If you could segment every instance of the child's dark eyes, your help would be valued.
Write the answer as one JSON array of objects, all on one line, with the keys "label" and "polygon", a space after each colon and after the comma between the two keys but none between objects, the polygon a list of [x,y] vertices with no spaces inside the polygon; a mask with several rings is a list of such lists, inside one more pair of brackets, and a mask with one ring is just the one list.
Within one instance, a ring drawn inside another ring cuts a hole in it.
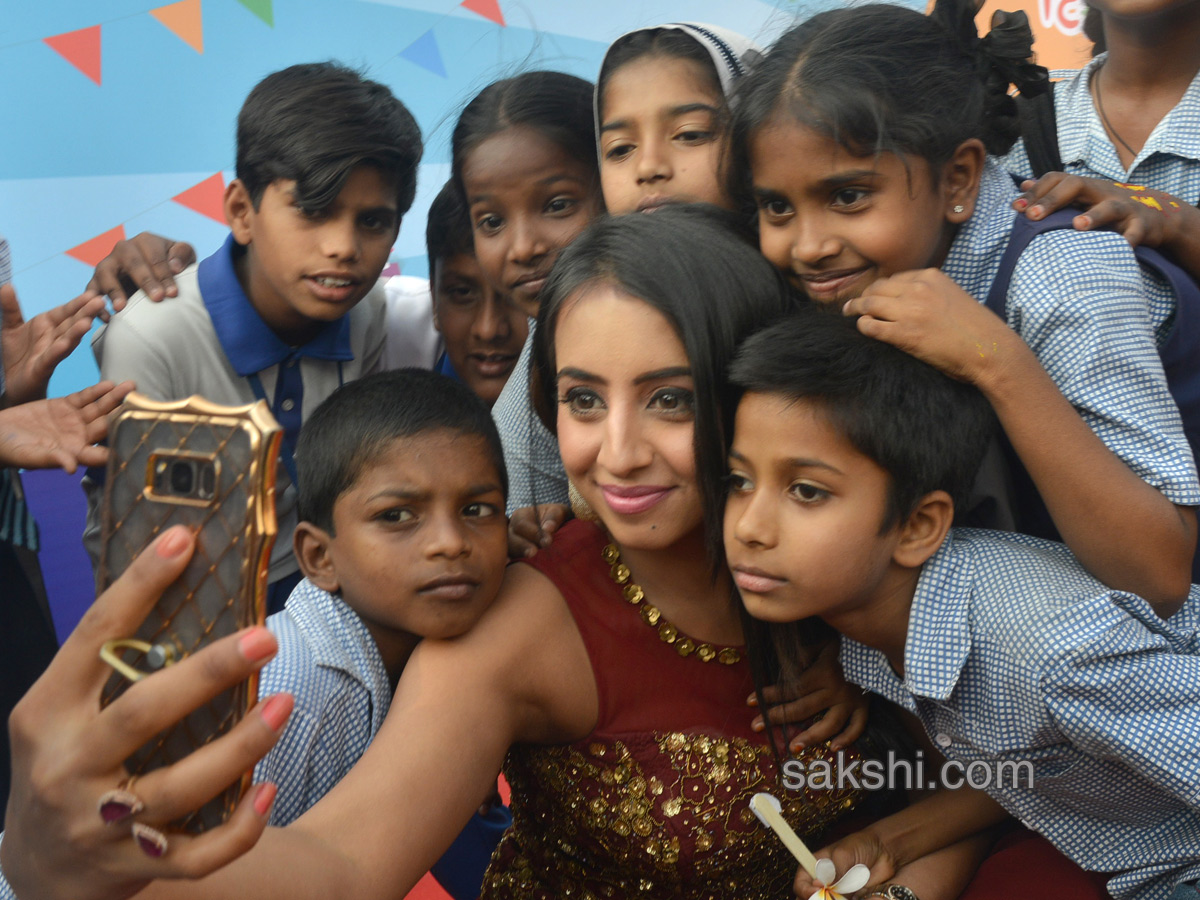
[{"label": "child's dark eyes", "polygon": [[712,140],[717,136],[713,130],[691,129],[677,133],[674,137],[675,140],[686,144],[699,144],[706,143]]},{"label": "child's dark eyes", "polygon": [[832,199],[833,205],[840,208],[849,208],[860,204],[868,198],[869,193],[866,189],[860,188],[842,188],[834,192]]},{"label": "child's dark eyes", "polygon": [[611,146],[605,153],[604,157],[606,161],[617,162],[629,156],[634,151],[634,145],[630,143],[624,143]]},{"label": "child's dark eyes", "polygon": [[360,224],[365,228],[372,231],[389,231],[393,228],[395,220],[392,216],[371,213],[363,215],[360,219]]},{"label": "child's dark eyes", "polygon": [[389,508],[378,513],[375,519],[391,524],[401,524],[409,522],[415,519],[415,514],[410,508]]},{"label": "child's dark eyes", "polygon": [[768,219],[781,219],[786,217],[791,214],[792,210],[791,205],[787,201],[780,198],[764,198],[759,201],[759,209]]},{"label": "child's dark eyes", "polygon": [[471,285],[443,285],[438,292],[438,297],[455,305],[468,306],[479,300],[479,288]]},{"label": "child's dark eyes", "polygon": [[753,483],[750,478],[743,474],[732,470],[725,478],[728,493],[744,493],[753,490]]},{"label": "child's dark eyes", "polygon": [[546,204],[546,211],[552,214],[564,213],[569,211],[577,205],[577,201],[573,198],[567,197],[555,197]]},{"label": "child's dark eyes", "polygon": [[798,482],[790,486],[788,490],[790,495],[795,499],[806,504],[815,503],[825,499],[829,496],[829,492],[814,485],[802,482]]},{"label": "child's dark eyes", "polygon": [[470,518],[488,518],[500,515],[500,510],[496,505],[484,502],[477,502],[468,505],[463,508],[463,515]]},{"label": "child's dark eyes", "polygon": [[503,218],[491,214],[478,216],[475,221],[475,230],[486,235],[490,235],[498,232],[503,225]]}]

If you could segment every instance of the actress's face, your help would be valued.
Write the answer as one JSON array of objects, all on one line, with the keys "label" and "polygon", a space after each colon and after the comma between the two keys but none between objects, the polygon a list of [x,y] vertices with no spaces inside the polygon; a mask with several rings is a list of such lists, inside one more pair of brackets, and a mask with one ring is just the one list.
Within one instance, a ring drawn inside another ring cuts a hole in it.
[{"label": "actress's face", "polygon": [[695,388],[685,348],[669,321],[652,307],[611,284],[591,284],[565,303],[558,317],[555,336],[558,405],[557,430],[565,471],[616,541],[624,547],[652,549],[668,547],[702,527],[703,507],[697,482],[693,442]]}]

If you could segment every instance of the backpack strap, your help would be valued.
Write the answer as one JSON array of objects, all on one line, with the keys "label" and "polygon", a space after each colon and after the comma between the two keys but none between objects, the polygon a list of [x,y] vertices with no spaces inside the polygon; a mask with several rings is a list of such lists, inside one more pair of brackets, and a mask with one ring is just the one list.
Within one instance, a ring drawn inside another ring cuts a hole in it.
[{"label": "backpack strap", "polygon": [[1039,178],[1050,171],[1062,171],[1063,167],[1057,137],[1057,127],[1052,85],[1051,88],[1033,97],[1020,94],[1015,97],[1022,138],[1034,177]]},{"label": "backpack strap", "polygon": [[999,268],[984,303],[1002,319],[1006,320],[1007,298],[1014,270],[1021,255],[1035,237],[1049,231],[1072,227],[1073,220],[1078,214],[1077,210],[1063,209],[1036,221],[1028,219],[1024,214],[1015,214],[1008,242],[1000,262]]}]

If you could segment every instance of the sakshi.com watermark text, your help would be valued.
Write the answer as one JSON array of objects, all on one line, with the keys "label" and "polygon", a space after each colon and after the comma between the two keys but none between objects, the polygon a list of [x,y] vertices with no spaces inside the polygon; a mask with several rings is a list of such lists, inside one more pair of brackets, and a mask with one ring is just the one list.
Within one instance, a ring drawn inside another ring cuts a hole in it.
[{"label": "sakshi.com watermark text", "polygon": [[835,760],[821,758],[813,760],[789,759],[783,763],[782,774],[783,786],[788,790],[853,790],[934,789],[941,787],[956,789],[967,787],[983,790],[994,788],[1032,788],[1034,783],[1033,764],[1028,760],[969,761],[941,760],[928,766],[924,752],[918,749],[911,758],[888,751],[886,757],[866,759],[838,752]]}]

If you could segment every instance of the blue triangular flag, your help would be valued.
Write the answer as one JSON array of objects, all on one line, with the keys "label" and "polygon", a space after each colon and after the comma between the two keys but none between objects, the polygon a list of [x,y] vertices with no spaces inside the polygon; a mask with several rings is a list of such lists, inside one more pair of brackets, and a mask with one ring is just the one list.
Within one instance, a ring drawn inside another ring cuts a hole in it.
[{"label": "blue triangular flag", "polygon": [[400,56],[428,70],[441,77],[446,78],[447,74],[432,28],[418,38],[400,53]]}]

